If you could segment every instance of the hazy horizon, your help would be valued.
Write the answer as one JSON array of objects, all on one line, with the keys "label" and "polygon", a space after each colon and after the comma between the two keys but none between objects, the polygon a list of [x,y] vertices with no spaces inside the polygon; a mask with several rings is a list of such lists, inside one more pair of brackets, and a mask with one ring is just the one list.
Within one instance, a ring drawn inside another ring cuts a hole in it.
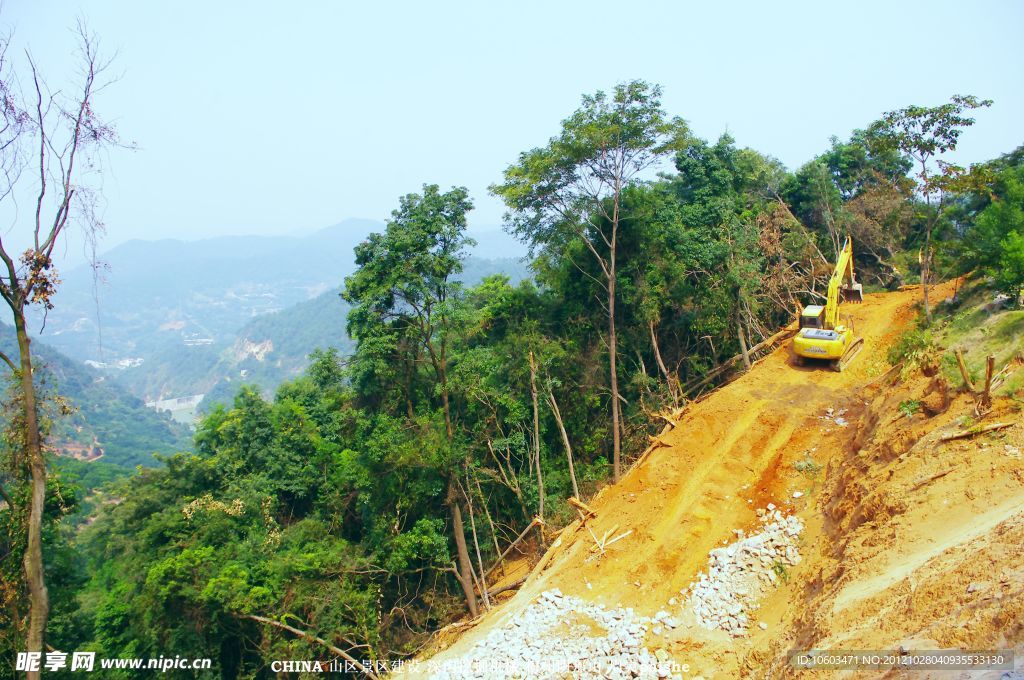
[{"label": "hazy horizon", "polygon": [[[64,3],[6,2],[0,21],[14,35],[11,57],[19,61],[28,47],[54,86],[73,77],[74,23],[81,16],[100,40],[120,79],[98,97],[96,107],[137,150],[113,150],[106,159],[101,186],[107,230],[101,252],[131,239],[198,239],[215,236],[308,234],[352,216],[384,222],[401,196],[429,183],[467,186],[477,208],[468,216],[473,227],[501,225],[503,206],[485,190],[522,151],[546,143],[584,95],[636,77],[662,85],[665,110],[688,120],[697,135],[711,140],[728,131],[740,145],[777,157],[791,170],[827,149],[831,136],[845,138],[889,110],[913,104],[936,105],[961,92],[995,100],[992,108],[977,112],[977,124],[965,132],[953,160],[966,164],[990,159],[1022,143],[1018,120],[1024,119],[1024,48],[1014,34],[1024,18],[1024,4],[991,0],[964,9],[958,2],[872,3],[855,7],[801,1],[780,7],[754,3],[715,7],[651,1],[627,8],[613,3],[523,4],[513,12],[474,4],[362,6],[318,3],[290,6],[184,2],[172,5],[74,0]],[[17,238],[17,219],[3,215],[11,239]]]}]

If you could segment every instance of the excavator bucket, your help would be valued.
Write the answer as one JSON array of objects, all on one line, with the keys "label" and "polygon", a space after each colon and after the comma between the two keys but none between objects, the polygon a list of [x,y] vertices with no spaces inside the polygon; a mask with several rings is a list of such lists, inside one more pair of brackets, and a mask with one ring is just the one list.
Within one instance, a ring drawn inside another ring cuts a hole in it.
[{"label": "excavator bucket", "polygon": [[841,288],[841,296],[843,302],[863,302],[863,287],[861,283],[852,283],[854,284],[843,285]]}]

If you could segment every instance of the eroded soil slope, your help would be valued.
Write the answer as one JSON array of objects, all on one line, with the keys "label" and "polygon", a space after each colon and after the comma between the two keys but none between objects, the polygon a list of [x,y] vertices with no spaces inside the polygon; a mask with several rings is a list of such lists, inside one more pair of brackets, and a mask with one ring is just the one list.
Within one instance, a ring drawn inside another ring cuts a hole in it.
[{"label": "eroded soil slope", "polygon": [[[794,364],[788,343],[758,363],[753,370],[687,410],[658,450],[590,502],[597,514],[583,531],[572,525],[562,532],[545,564],[510,601],[494,609],[434,661],[457,659],[551,590],[611,609],[627,607],[652,620],[644,629],[644,649],[680,664],[671,675],[710,678],[799,676],[784,665],[787,648],[979,648],[1020,646],[1024,640],[1020,592],[1024,584],[1024,435],[1018,404],[1003,398],[984,422],[1013,421],[1013,426],[988,435],[941,444],[939,436],[967,425],[974,408],[969,397],[947,392],[938,378],[887,374],[887,348],[913,319],[919,291],[869,295],[863,304],[846,306],[866,349],[843,374],[823,366],[801,367]],[[689,599],[691,585],[709,568],[709,552],[758,532],[765,508],[800,519],[798,564],[773,562],[774,580],[758,604],[743,611],[750,624],[742,631],[704,628]],[[591,532],[598,537],[632,532],[596,557]],[[667,612],[675,626],[660,625],[654,618]],[[921,404],[916,410],[899,407],[908,401]],[[949,294],[939,286],[936,299]]]}]

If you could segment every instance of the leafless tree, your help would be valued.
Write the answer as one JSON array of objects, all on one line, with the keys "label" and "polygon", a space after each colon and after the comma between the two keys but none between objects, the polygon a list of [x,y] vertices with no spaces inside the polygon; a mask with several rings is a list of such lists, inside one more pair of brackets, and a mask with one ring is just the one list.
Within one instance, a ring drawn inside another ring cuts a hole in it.
[{"label": "leafless tree", "polygon": [[49,610],[49,597],[45,581],[41,533],[46,495],[47,472],[40,418],[40,398],[34,381],[27,313],[31,308],[53,309],[53,297],[60,282],[53,262],[53,252],[72,224],[84,227],[86,240],[93,240],[103,231],[96,212],[96,194],[84,180],[98,172],[101,160],[98,152],[118,143],[114,129],[94,113],[95,95],[108,84],[103,75],[111,62],[100,59],[97,39],[80,21],[77,27],[79,69],[72,89],[51,89],[30,52],[17,64],[8,58],[10,35],[0,39],[0,204],[16,215],[18,198],[30,196],[32,209],[27,219],[18,219],[0,238],[0,296],[11,311],[17,339],[18,356],[0,353],[0,358],[12,372],[20,396],[21,424],[15,454],[25,469],[30,486],[26,549],[23,560],[29,603],[29,618],[26,639],[27,652],[42,652]]}]

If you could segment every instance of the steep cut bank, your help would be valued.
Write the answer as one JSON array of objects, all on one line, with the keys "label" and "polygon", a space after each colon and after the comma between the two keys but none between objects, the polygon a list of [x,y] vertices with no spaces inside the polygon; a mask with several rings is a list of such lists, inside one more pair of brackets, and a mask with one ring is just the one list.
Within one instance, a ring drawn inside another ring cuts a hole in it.
[{"label": "steep cut bank", "polygon": [[[940,649],[982,650],[1015,649],[1018,656],[1024,656],[1024,451],[1021,400],[997,397],[990,413],[979,419],[970,395],[950,393],[942,377],[921,376],[904,382],[887,380],[861,395],[869,401],[857,424],[857,436],[851,449],[831,462],[818,508],[825,536],[802,590],[802,603],[786,642],[790,648],[935,650]],[[947,442],[942,439],[970,428],[1010,423],[1009,428]],[[1024,677],[997,671],[966,676],[961,672],[932,671],[914,677]],[[780,677],[797,677],[801,673],[789,668]]]},{"label": "steep cut bank", "polygon": [[[533,654],[558,658],[563,640],[593,639],[584,649],[600,662],[550,677],[631,677],[622,660],[643,659],[639,677],[794,677],[802,673],[786,667],[785,651],[798,648],[907,649],[1019,647],[1024,641],[1019,594],[1024,578],[1020,570],[1024,532],[1024,464],[1020,404],[1002,398],[985,421],[1009,420],[1012,426],[991,434],[942,444],[941,435],[964,425],[974,403],[947,390],[939,379],[918,375],[899,382],[885,359],[889,346],[914,318],[919,290],[867,296],[864,304],[845,307],[866,343],[860,358],[844,373],[795,365],[787,343],[737,380],[689,408],[658,448],[616,485],[605,488],[590,504],[597,513],[585,530],[571,524],[555,539],[542,572],[535,572],[517,594],[421,668],[442,677],[455,661],[481,657],[488,644],[513,649],[517,638],[538,638]],[[552,594],[582,602],[614,620],[638,617],[626,634],[606,625],[565,625],[552,631],[531,628],[535,608]],[[791,552],[777,550],[779,535],[764,537],[768,521],[794,526]],[[627,535],[596,555],[595,537]],[[704,605],[719,594],[728,602],[710,616]],[[722,586],[731,573],[746,574],[743,586]],[[951,294],[953,285],[935,288],[937,299]],[[483,668],[476,677],[505,677]],[[921,405],[916,411],[900,407],[908,402]]]}]

